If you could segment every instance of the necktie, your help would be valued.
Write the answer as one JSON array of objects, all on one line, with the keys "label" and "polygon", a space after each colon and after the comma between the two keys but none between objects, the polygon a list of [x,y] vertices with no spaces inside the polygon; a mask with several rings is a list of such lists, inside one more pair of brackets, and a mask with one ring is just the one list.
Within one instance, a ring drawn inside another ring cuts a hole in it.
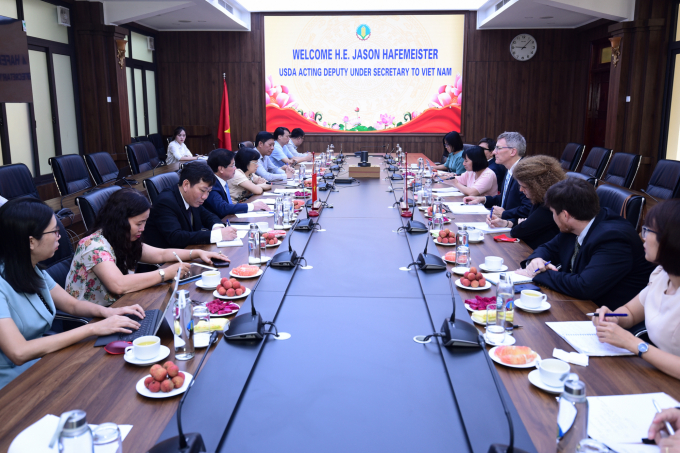
[{"label": "necktie", "polygon": [[232,199],[231,201],[230,193],[228,188],[228,184],[226,184],[223,186],[227,197],[227,202],[230,204],[232,204]]},{"label": "necktie", "polygon": [[573,274],[573,272],[574,264],[576,257],[578,254],[580,247],[580,245],[577,237],[576,239],[575,248],[574,252],[571,258],[571,270]]},{"label": "necktie", "polygon": [[193,211],[192,213],[191,208],[189,208],[188,211],[189,211],[190,219],[190,230],[193,231]]},{"label": "necktie", "polygon": [[503,190],[501,207],[505,209],[505,203],[508,186],[510,181],[511,177],[510,173],[508,171],[505,178]]}]

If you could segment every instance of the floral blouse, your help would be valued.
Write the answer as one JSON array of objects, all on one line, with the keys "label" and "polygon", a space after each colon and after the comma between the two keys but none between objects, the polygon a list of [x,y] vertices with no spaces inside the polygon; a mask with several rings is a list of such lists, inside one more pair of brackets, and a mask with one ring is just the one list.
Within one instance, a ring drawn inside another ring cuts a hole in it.
[{"label": "floral blouse", "polygon": [[92,302],[104,306],[111,306],[120,296],[110,292],[99,279],[93,270],[96,265],[108,261],[116,262],[115,254],[110,244],[103,235],[101,229],[79,241],[66,281],[66,291],[77,299]]}]

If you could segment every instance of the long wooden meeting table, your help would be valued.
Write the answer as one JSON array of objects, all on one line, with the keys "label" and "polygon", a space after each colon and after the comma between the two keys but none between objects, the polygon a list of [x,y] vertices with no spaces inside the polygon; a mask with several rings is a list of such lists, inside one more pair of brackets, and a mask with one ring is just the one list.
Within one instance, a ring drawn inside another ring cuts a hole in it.
[{"label": "long wooden meeting table", "polygon": [[[148,367],[133,366],[93,345],[93,337],[45,357],[0,391],[3,422],[0,426],[0,451],[6,451],[12,441],[21,431],[47,414],[58,414],[76,408],[86,410],[89,423],[111,422],[134,425],[123,445],[125,451],[145,451],[171,432],[179,397],[150,400],[136,393],[134,386],[148,371]],[[314,233],[305,255],[320,273],[314,279],[298,277],[290,285],[294,290],[274,318],[280,330],[287,331],[287,326],[297,326],[289,343],[305,336],[305,332],[287,316],[286,310],[305,301],[294,299],[306,289],[295,287],[303,284],[313,291],[327,291],[332,294],[322,296],[342,296],[344,290],[351,294],[341,303],[354,312],[349,318],[339,312],[331,312],[342,320],[357,319],[356,325],[344,324],[345,331],[331,332],[335,336],[363,334],[358,328],[364,318],[361,306],[353,306],[351,284],[341,279],[356,265],[352,260],[375,260],[373,266],[396,269],[409,263],[384,260],[374,256],[327,256],[328,262],[321,261],[329,241],[324,236],[341,240],[342,228],[353,241],[377,241],[389,236],[392,245],[397,237],[408,239],[412,254],[425,243],[426,235],[411,236],[396,232],[402,221],[396,210],[379,195],[393,187],[398,191],[401,183],[382,180],[363,180],[360,186],[343,188],[338,200],[355,190],[358,197],[365,193],[373,195],[352,206],[334,202],[336,194],[319,194],[335,207],[323,209],[320,222],[329,232]],[[585,383],[589,396],[658,392],[665,392],[680,401],[680,386],[678,381],[658,371],[637,357],[591,357],[589,367],[570,366]],[[554,396],[534,387],[527,379],[528,371],[495,365],[523,425],[515,428],[521,433],[525,427],[536,452],[554,452],[557,410]],[[597,308],[591,301],[580,301],[544,288],[552,309],[535,315],[515,309],[515,323],[524,327],[513,331],[518,345],[529,345],[544,358],[552,356],[553,347],[570,350],[570,346],[544,324],[550,321],[586,320],[585,314]],[[525,243],[497,243],[487,234],[483,242],[471,245],[472,263],[481,263],[488,255],[501,256],[512,271],[532,251]],[[428,275],[411,269],[395,282],[388,294],[394,294],[398,287],[419,279],[425,298],[447,298],[443,292],[427,290],[443,279],[442,274]],[[123,296],[115,306],[138,303],[146,309],[158,308],[167,292],[167,286],[160,285]],[[239,419],[240,413],[247,414],[253,391],[263,385],[249,377],[250,386],[238,400],[235,420],[229,421],[227,441],[232,434],[238,447],[238,434],[244,432],[245,421]],[[475,425],[494,431],[498,426],[489,424],[485,417],[484,398],[495,390],[485,385],[478,388],[480,405],[478,417],[465,421],[467,429]],[[395,302],[395,313],[390,315],[393,323],[377,321],[369,325],[380,332],[388,331],[403,321],[420,316],[417,312],[400,311]],[[231,268],[247,262],[247,247],[220,249],[231,258]],[[214,299],[210,293],[199,289],[193,283],[185,285],[194,301],[208,301]],[[232,383],[226,380],[223,387],[215,390],[214,399],[201,401],[207,406],[219,404],[220,397],[229,392]],[[458,290],[462,299],[494,295],[494,288],[482,292]],[[362,231],[361,226],[366,219],[379,219],[376,225],[391,225],[380,230]],[[194,374],[202,350],[198,350],[196,359],[179,363],[181,369]],[[455,222],[482,221],[483,215],[456,215],[451,226],[455,229]],[[301,444],[315,442],[314,433],[302,429],[297,434]],[[300,254],[305,239],[303,233],[294,232],[293,245]],[[288,414],[278,413],[267,417],[267,426],[285,420]],[[430,331],[400,332],[407,344],[416,346],[409,338]],[[414,420],[405,419],[402,426],[394,426],[395,433],[408,430]],[[438,330],[443,319],[438,312],[432,314],[432,326]],[[415,398],[419,393],[404,387],[402,399]],[[183,418],[185,425],[196,415],[185,407]],[[174,357],[171,337],[162,337],[163,343],[171,349],[170,360]],[[265,366],[274,358],[263,354],[257,366]],[[348,432],[326,441],[336,443],[353,434]],[[214,346],[204,368],[206,370],[219,348]],[[437,246],[437,253],[443,255],[452,248]],[[246,287],[253,288],[255,280],[240,280]],[[385,257],[401,256],[386,248]],[[378,166],[383,160],[373,156],[370,162]],[[273,218],[257,218],[252,221],[268,221],[272,226]],[[374,450],[382,446],[381,439],[375,439]],[[458,309],[458,318],[465,319],[468,315]],[[274,385],[278,376],[272,376],[267,385]],[[284,396],[274,393],[266,397],[277,399]],[[416,220],[424,220],[421,213],[416,210]],[[360,417],[363,408],[356,407],[356,416]],[[270,256],[278,249],[266,249]],[[222,270],[223,277],[229,272],[228,268]],[[314,311],[313,315],[320,316],[324,312]],[[225,370],[226,377],[235,370]],[[408,159],[423,157],[411,154]],[[360,360],[380,360],[369,357]],[[279,345],[268,346],[272,351]],[[482,451],[471,447],[469,451]]]}]

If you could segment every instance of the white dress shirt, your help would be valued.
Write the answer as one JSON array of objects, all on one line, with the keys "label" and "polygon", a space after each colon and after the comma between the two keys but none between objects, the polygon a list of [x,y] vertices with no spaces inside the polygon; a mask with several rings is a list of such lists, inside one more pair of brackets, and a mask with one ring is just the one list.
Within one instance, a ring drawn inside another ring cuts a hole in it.
[{"label": "white dress shirt", "polygon": [[180,144],[175,140],[174,140],[168,145],[168,149],[166,161],[167,165],[178,162],[184,157],[193,157],[192,153],[188,149],[184,143]]},{"label": "white dress shirt", "polygon": [[[217,243],[222,241],[222,234],[220,229],[225,227],[225,225],[220,223],[221,224],[213,224],[212,228],[210,240],[211,243]],[[182,197],[185,207],[188,212],[190,206],[183,197],[182,190],[180,190],[180,196]]]}]

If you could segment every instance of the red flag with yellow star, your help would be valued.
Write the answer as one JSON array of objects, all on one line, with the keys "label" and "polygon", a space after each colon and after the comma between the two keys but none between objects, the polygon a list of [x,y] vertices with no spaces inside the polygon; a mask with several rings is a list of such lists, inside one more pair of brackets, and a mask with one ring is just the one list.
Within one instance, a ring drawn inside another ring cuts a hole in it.
[{"label": "red flag with yellow star", "polygon": [[229,150],[232,150],[231,143],[230,128],[229,111],[228,92],[227,90],[226,79],[223,80],[223,96],[220,111],[219,128],[218,135],[219,147]]}]

